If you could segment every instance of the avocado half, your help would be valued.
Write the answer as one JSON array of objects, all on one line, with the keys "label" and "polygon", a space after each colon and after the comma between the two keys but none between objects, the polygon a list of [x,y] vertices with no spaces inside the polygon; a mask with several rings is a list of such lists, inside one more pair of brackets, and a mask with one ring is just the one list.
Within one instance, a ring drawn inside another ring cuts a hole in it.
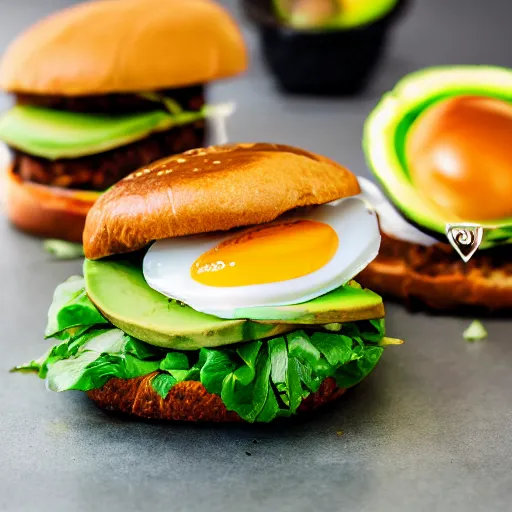
[{"label": "avocado half", "polygon": [[[423,111],[435,102],[459,95],[472,95],[492,97],[512,103],[512,70],[488,66],[451,66],[430,68],[410,74],[399,82],[392,91],[384,95],[365,123],[363,138],[363,148],[370,168],[375,175],[387,195],[403,216],[424,231],[440,239],[444,239],[446,224],[454,222],[435,209],[417,190],[411,180],[405,157],[405,141],[409,130],[414,122]],[[484,249],[507,243],[512,243],[512,218],[480,222],[485,229],[484,238],[480,248]]]},{"label": "avocado half", "polygon": [[299,28],[315,28],[323,30],[349,29],[364,26],[384,16],[394,8],[399,0],[323,0],[333,13],[325,19],[324,18],[320,24],[316,25],[308,17],[308,13],[311,14],[312,20],[318,6],[318,1],[314,0],[307,2],[302,1],[302,8],[299,17],[294,16],[293,1],[287,0],[273,0],[274,9],[279,18],[293,26]]}]

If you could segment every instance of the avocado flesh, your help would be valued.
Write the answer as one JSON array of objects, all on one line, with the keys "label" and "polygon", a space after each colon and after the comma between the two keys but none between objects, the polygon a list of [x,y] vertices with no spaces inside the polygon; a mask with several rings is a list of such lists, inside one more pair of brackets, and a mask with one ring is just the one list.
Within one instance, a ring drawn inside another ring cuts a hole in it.
[{"label": "avocado flesh", "polygon": [[309,7],[306,3],[300,13],[300,17],[295,15],[293,5],[298,0],[274,0],[274,9],[279,18],[289,23],[290,25],[300,29],[318,29],[322,30],[348,29],[363,26],[377,20],[385,15],[394,8],[398,0],[326,0],[327,3],[332,4],[333,15],[323,20],[319,23],[315,23],[315,13],[318,8],[316,2],[311,2],[311,11],[310,16],[307,15]]},{"label": "avocado flesh", "polygon": [[10,146],[29,154],[51,160],[66,158],[75,158],[105,152],[145,138],[154,132],[165,131],[175,126],[189,123],[204,117],[204,112],[183,112],[173,115],[164,110],[159,110],[134,114],[113,116],[77,113],[18,104],[6,112],[0,119],[0,139]]},{"label": "avocado flesh", "polygon": [[353,286],[332,292],[307,303],[298,305],[267,308],[257,308],[259,313],[267,316],[265,323],[245,319],[225,320],[198,312],[188,306],[179,304],[149,287],[144,279],[140,265],[126,260],[112,260],[92,261],[86,259],[84,263],[84,275],[87,294],[106,319],[128,334],[155,346],[181,350],[194,350],[204,347],[215,347],[270,337],[294,330],[301,324],[346,322],[384,317],[384,311],[381,298],[372,292]]},{"label": "avocado flesh", "polygon": [[[471,219],[459,219],[451,217],[436,209],[435,205],[416,189],[410,178],[405,155],[405,142],[409,129],[424,110],[435,102],[451,97],[462,95],[471,95],[492,97],[512,103],[512,71],[502,68],[486,66],[457,66],[455,67],[436,67],[413,73],[400,81],[391,92],[385,94],[365,123],[363,139],[363,148],[370,167],[388,196],[402,214],[419,227],[439,235],[444,235],[446,223],[467,222]],[[481,248],[483,249],[506,243],[512,243],[512,218],[487,221],[478,223],[487,229]]]}]

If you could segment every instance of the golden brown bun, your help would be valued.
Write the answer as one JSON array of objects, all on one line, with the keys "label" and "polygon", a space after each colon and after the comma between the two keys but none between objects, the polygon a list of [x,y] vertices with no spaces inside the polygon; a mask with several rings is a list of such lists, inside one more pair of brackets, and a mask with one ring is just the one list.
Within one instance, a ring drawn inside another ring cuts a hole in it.
[{"label": "golden brown bun", "polygon": [[512,136],[512,105],[505,101],[492,98],[462,96],[448,99],[435,104],[417,119],[409,131],[406,141],[407,161],[411,176],[418,190],[427,191],[429,198],[445,216],[453,221],[474,221],[498,219],[512,217],[512,152],[509,147]]},{"label": "golden brown bun", "polygon": [[[127,380],[112,378],[100,389],[89,391],[88,395],[99,407],[111,411],[116,411],[149,419],[204,422],[238,422],[243,421],[235,412],[227,410],[219,396],[208,393],[200,382],[190,381],[181,382],[172,387],[164,400],[152,389],[151,382],[157,372],[145,376]],[[299,414],[312,411],[340,397],[347,390],[337,387],[334,379],[328,377],[322,384],[318,392],[308,396],[299,407]]]},{"label": "golden brown bun", "polygon": [[441,244],[429,247],[403,242],[382,234],[382,241],[379,255],[357,278],[358,282],[385,297],[392,297],[410,304],[419,303],[433,309],[448,311],[453,310],[463,311],[468,308],[489,311],[512,311],[512,247],[504,247],[489,251],[478,252],[466,265],[449,245]]},{"label": "golden brown bun", "polygon": [[56,238],[74,242],[81,242],[83,229],[87,213],[100,193],[73,190],[47,186],[23,181],[9,169],[6,181],[7,187],[6,200],[7,214],[12,223],[20,229],[35,235],[48,238]]},{"label": "golden brown bun", "polygon": [[241,34],[235,22],[223,8],[209,0],[98,0],[80,4],[55,13],[36,24],[16,39],[7,50],[0,65],[0,87],[8,91],[50,95],[77,95],[148,91],[202,83],[240,73],[247,68],[247,55]]},{"label": "golden brown bun", "polygon": [[85,256],[90,259],[97,259],[111,255],[139,250],[154,240],[186,235],[216,231],[269,222],[292,208],[320,204],[360,193],[359,185],[355,176],[345,168],[326,158],[297,148],[275,144],[258,143],[230,145],[193,150],[158,161],[120,181],[100,198],[87,216],[83,239]]}]

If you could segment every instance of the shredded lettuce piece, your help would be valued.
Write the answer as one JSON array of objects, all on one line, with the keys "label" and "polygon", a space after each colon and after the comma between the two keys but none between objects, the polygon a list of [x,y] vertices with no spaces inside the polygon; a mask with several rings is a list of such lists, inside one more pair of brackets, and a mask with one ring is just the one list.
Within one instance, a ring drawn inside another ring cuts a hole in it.
[{"label": "shredded lettuce piece", "polygon": [[173,99],[157,93],[155,92],[145,92],[143,93],[139,93],[140,97],[147,100],[163,104],[168,111],[173,115],[178,115],[184,111],[177,101]]},{"label": "shredded lettuce piece", "polygon": [[132,337],[107,322],[85,294],[83,279],[75,276],[58,287],[49,313],[47,335],[56,338],[56,343],[41,358],[17,367],[12,370],[35,372],[47,382],[47,387],[54,391],[77,390],[87,391],[100,388],[112,377],[127,379],[153,374],[151,386],[164,399],[175,384],[185,381],[200,381],[208,392],[219,395],[228,410],[235,411],[247,422],[268,422],[278,417],[286,417],[295,414],[305,398],[319,389],[322,382],[329,377],[334,378],[339,386],[346,388],[356,385],[370,373],[378,362],[384,349],[379,344],[384,336],[384,323],[383,319],[342,324],[336,332],[328,331],[319,326],[314,330],[299,330],[268,340],[258,340],[218,349],[203,348],[196,351],[175,351],[153,346]]},{"label": "shredded lettuce piece", "polygon": [[52,255],[55,259],[62,260],[66,260],[82,258],[84,255],[83,247],[82,244],[69,242],[61,240],[55,239],[48,239],[43,242],[43,247],[45,251]]},{"label": "shredded lettuce piece", "polygon": [[465,340],[470,342],[483,340],[487,338],[488,334],[484,326],[481,322],[477,320],[473,320],[466,330],[462,333]]}]

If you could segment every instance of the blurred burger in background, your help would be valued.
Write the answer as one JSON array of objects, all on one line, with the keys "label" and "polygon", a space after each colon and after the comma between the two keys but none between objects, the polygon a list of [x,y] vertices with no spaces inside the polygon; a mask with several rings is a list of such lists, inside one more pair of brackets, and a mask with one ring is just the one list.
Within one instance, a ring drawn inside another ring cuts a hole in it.
[{"label": "blurred burger in background", "polygon": [[236,23],[223,8],[209,0],[98,0],[77,5],[49,16],[20,35],[8,48],[0,64],[0,87],[14,96],[15,105],[0,118],[0,137],[12,151],[13,158],[7,171],[7,211],[11,220],[18,228],[40,236],[80,242],[86,214],[100,194],[132,171],[164,156],[203,146],[205,142],[205,120],[208,110],[205,100],[205,83],[235,75],[247,69],[247,57],[244,43]]}]

